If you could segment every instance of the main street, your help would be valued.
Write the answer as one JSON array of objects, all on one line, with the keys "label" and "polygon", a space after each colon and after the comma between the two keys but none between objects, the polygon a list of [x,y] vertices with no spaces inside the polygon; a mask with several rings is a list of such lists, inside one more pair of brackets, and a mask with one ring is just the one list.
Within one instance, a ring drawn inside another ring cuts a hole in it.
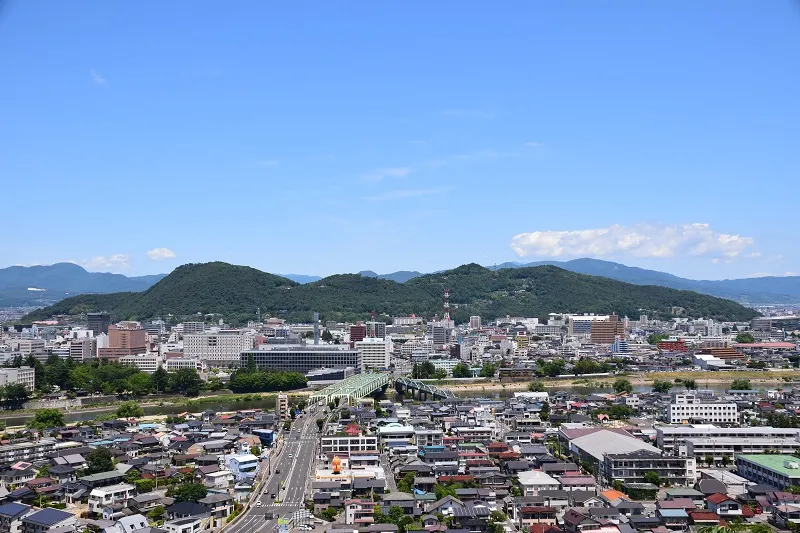
[{"label": "main street", "polygon": [[[316,421],[324,416],[324,406],[308,406],[306,414],[295,420],[292,430],[284,436],[282,443],[277,444],[269,461],[262,461],[261,468],[270,472],[265,476],[266,481],[258,490],[258,496],[251,507],[244,512],[234,523],[225,529],[225,533],[247,533],[255,531],[272,531],[277,524],[277,518],[290,516],[294,512],[305,509],[305,498],[309,488],[313,471],[318,440],[318,430]],[[265,516],[274,514],[274,518],[267,520]]]}]

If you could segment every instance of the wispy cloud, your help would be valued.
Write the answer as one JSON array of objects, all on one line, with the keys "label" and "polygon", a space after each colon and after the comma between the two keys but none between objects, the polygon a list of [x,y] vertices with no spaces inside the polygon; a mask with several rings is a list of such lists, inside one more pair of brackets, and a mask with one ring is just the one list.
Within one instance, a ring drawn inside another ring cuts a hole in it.
[{"label": "wispy cloud", "polygon": [[105,85],[107,82],[106,78],[103,76],[93,68],[89,71],[91,79],[95,84],[101,85]]},{"label": "wispy cloud", "polygon": [[107,269],[113,272],[114,271],[124,270],[128,268],[130,264],[131,255],[123,254],[115,254],[108,256],[95,256],[89,259],[85,259],[81,261],[70,261],[82,266],[87,269],[93,270],[102,269]]},{"label": "wispy cloud", "polygon": [[393,167],[389,168],[383,168],[377,169],[362,176],[364,180],[372,182],[378,182],[382,181],[386,178],[393,177],[397,177],[399,178],[407,176],[412,172],[412,169],[408,167]]},{"label": "wispy cloud", "polygon": [[172,259],[176,257],[175,252],[170,249],[163,247],[155,248],[146,252],[147,257],[152,260],[158,261],[168,259]]},{"label": "wispy cloud", "polygon": [[463,153],[451,155],[427,161],[427,165],[436,168],[452,164],[486,160],[492,160],[519,157],[524,154],[520,151],[506,151],[489,148],[485,148]]},{"label": "wispy cloud", "polygon": [[447,109],[442,112],[443,115],[449,118],[458,119],[473,119],[490,120],[496,117],[496,113],[495,112],[487,110],[475,108],[456,108],[454,109]]},{"label": "wispy cloud", "polygon": [[518,234],[511,239],[511,248],[521,257],[533,256],[544,257],[638,257],[659,258],[681,256],[703,256],[712,257],[714,262],[728,262],[740,256],[754,245],[754,239],[738,235],[721,233],[702,222],[676,225],[636,224],[630,226],[614,225],[608,227],[581,230],[539,231]]},{"label": "wispy cloud", "polygon": [[778,277],[797,276],[799,273],[795,272],[788,271],[783,273],[765,272],[753,272],[746,276],[748,278],[773,277]]},{"label": "wispy cloud", "polygon": [[541,143],[533,141],[529,141],[524,143],[524,146],[532,148],[537,148],[541,147]]},{"label": "wispy cloud", "polygon": [[363,198],[365,201],[374,202],[380,202],[411,198],[423,197],[443,193],[452,189],[449,187],[438,187],[440,188],[417,189],[399,189],[375,195],[367,196]]},{"label": "wispy cloud", "polygon": [[276,166],[280,163],[278,160],[272,159],[269,159],[265,160],[257,160],[255,163],[256,166],[263,167],[271,167]]}]

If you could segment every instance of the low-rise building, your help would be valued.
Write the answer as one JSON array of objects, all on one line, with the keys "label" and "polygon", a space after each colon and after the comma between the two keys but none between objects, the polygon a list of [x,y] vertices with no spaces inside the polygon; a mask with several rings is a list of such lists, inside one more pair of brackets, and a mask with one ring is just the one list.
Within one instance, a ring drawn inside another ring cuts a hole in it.
[{"label": "low-rise building", "polygon": [[773,486],[782,489],[795,485],[800,485],[800,460],[795,456],[776,454],[745,454],[735,457],[738,474],[754,482]]},{"label": "low-rise building", "polygon": [[106,486],[92,489],[88,499],[88,504],[89,512],[94,513],[102,513],[104,507],[116,503],[123,503],[127,504],[128,499],[135,495],[135,486],[125,483]]},{"label": "low-rise building", "polygon": [[54,508],[46,508],[27,515],[21,520],[21,533],[47,533],[52,531],[67,532],[76,530],[77,524],[77,520],[74,514]]},{"label": "low-rise building", "polygon": [[737,404],[733,402],[709,402],[702,399],[693,394],[674,394],[671,403],[666,406],[664,418],[669,424],[685,424],[694,422],[707,423],[735,424],[739,421]]}]

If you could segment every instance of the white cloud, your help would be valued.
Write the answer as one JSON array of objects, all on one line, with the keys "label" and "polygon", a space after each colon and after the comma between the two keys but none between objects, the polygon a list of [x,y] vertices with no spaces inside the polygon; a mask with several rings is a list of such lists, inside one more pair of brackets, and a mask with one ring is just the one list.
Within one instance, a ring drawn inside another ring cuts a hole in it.
[{"label": "white cloud", "polygon": [[77,263],[87,269],[97,270],[98,269],[108,269],[115,271],[128,269],[131,257],[126,254],[115,254],[108,256],[95,256],[89,259],[85,259]]},{"label": "white cloud", "polygon": [[161,247],[147,251],[146,254],[151,260],[159,261],[162,260],[175,258],[176,256],[175,252],[167,248]]},{"label": "white cloud", "polygon": [[94,68],[90,69],[90,76],[92,80],[95,84],[102,85],[106,84],[107,80],[98,72],[97,72]]},{"label": "white cloud", "polygon": [[371,202],[377,202],[394,200],[408,198],[413,198],[426,196],[443,193],[451,189],[448,188],[432,188],[430,189],[403,189],[391,191],[385,193],[364,197],[363,200]]},{"label": "white cloud", "polygon": [[778,277],[797,276],[799,273],[789,271],[781,273],[767,272],[753,272],[746,276],[748,278],[771,277]]},{"label": "white cloud", "polygon": [[541,144],[537,142],[533,141],[527,141],[529,142],[525,142],[524,144],[526,147],[537,148],[541,147]]},{"label": "white cloud", "polygon": [[409,175],[412,171],[412,169],[408,167],[392,167],[388,168],[380,168],[364,175],[363,180],[374,182],[379,182],[388,177],[404,177]]},{"label": "white cloud", "polygon": [[520,257],[536,256],[543,257],[620,257],[626,256],[658,258],[680,256],[710,256],[726,262],[738,257],[755,243],[753,238],[717,232],[707,224],[701,223],[675,225],[637,224],[629,226],[615,225],[604,228],[564,231],[538,231],[518,234],[512,238],[511,247]]}]

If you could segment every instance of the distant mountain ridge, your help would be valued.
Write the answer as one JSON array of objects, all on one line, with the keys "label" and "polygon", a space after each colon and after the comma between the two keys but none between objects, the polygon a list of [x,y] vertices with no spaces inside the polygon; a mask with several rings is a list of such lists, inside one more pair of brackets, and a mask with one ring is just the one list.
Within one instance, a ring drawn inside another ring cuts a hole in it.
[{"label": "distant mountain ridge", "polygon": [[[693,280],[658,271],[628,266],[619,263],[589,258],[582,258],[566,261],[541,261],[525,263],[517,262],[507,262],[486,267],[492,270],[532,267],[550,265],[581,274],[599,276],[637,285],[654,285],[683,290],[688,290],[732,300],[749,305],[782,304],[800,303],[800,276],[770,277],[718,280]],[[372,271],[367,270],[359,273],[361,276],[391,280],[403,283],[425,274],[415,271],[402,271],[386,274],[378,274]],[[308,283],[300,278],[309,278],[312,282],[323,278],[316,276],[286,276],[300,283]]]},{"label": "distant mountain ridge", "polygon": [[391,280],[356,274],[333,275],[312,283],[302,284],[248,267],[216,262],[183,265],[145,291],[74,296],[28,315],[22,320],[41,320],[57,315],[79,315],[98,310],[107,310],[115,320],[129,319],[140,320],[169,315],[180,317],[214,314],[233,324],[245,324],[256,317],[256,309],[264,316],[277,316],[293,321],[309,321],[314,311],[319,311],[323,320],[351,320],[367,318],[372,310],[391,316],[416,314],[428,317],[441,316],[444,289],[451,290],[451,314],[456,321],[466,322],[472,314],[490,319],[507,315],[544,317],[551,312],[616,313],[635,317],[644,309],[653,317],[683,316],[716,318],[722,320],[750,320],[757,312],[732,301],[696,293],[655,286],[639,286],[599,277],[580,274],[552,266],[513,268],[494,271],[476,264],[467,264],[451,270],[416,277],[401,284]]},{"label": "distant mountain ridge", "polygon": [[151,275],[128,277],[120,274],[89,272],[82,267],[72,263],[57,263],[52,265],[22,266],[13,266],[0,269],[0,307],[47,305],[73,295],[91,293],[136,292],[145,290],[162,279],[166,274]]}]

